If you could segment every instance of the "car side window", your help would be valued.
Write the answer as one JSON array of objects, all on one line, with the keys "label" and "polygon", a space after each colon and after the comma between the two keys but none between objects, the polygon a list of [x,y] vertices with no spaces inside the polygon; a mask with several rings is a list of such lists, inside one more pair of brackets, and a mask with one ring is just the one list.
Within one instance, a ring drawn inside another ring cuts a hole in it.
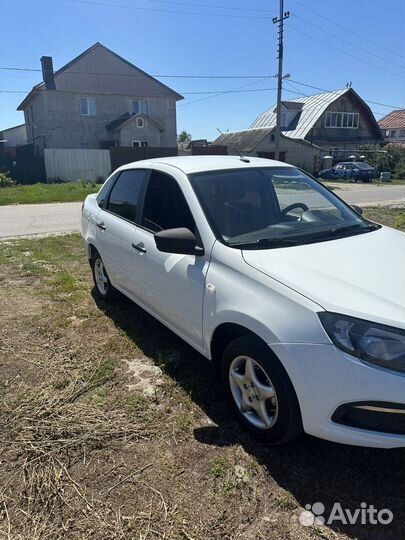
[{"label": "car side window", "polygon": [[143,210],[143,216],[141,225],[152,232],[157,232],[168,229],[175,228],[184,227],[196,233],[196,227],[195,222],[180,187],[174,178],[164,173],[154,170],[151,173],[148,183]]},{"label": "car side window", "polygon": [[97,202],[99,207],[101,208],[105,208],[108,197],[111,187],[114,183],[119,173],[116,173],[111,176],[108,179],[103,185],[100,190],[97,196]]},{"label": "car side window", "polygon": [[137,217],[137,212],[140,195],[144,182],[147,171],[140,169],[122,171],[112,188],[106,208],[110,212],[131,222],[136,223]]}]

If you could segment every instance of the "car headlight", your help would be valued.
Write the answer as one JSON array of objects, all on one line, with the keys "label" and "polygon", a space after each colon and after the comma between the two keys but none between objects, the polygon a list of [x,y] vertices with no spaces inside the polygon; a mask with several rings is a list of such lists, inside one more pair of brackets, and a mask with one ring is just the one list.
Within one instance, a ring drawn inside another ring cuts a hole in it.
[{"label": "car headlight", "polygon": [[373,364],[395,371],[405,373],[405,330],[384,325],[344,315],[327,312],[318,313],[321,322],[326,332],[334,344],[342,350],[368,363]]}]

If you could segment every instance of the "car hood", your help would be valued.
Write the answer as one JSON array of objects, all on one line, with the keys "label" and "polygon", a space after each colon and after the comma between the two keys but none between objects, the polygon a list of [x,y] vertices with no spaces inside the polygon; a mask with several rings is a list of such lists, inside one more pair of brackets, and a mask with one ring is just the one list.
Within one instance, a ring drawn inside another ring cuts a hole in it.
[{"label": "car hood", "polygon": [[311,244],[274,249],[252,250],[243,250],[243,257],[246,263],[265,274],[291,288],[315,302],[328,311],[338,312],[399,327],[405,329],[405,234],[387,227],[383,227],[378,230],[359,235]]}]

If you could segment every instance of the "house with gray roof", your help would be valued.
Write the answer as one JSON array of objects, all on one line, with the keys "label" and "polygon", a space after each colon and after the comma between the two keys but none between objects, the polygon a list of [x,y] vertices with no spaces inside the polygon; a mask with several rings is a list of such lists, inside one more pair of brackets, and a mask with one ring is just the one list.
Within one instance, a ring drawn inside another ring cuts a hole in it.
[{"label": "house with gray roof", "polygon": [[[275,155],[275,127],[260,127],[240,131],[228,132],[223,133],[215,140],[213,144],[219,147],[226,147],[228,154],[233,155],[241,154],[247,156],[263,157],[265,158],[274,159]],[[280,151],[279,158],[280,160],[299,167],[311,173],[317,172],[320,168],[321,147],[302,139],[297,139],[281,134],[280,141]]]},{"label": "house with gray roof", "polygon": [[17,108],[24,111],[28,143],[32,143],[36,149],[51,148],[87,148],[92,149],[109,148],[114,146],[135,147],[154,147],[177,148],[176,130],[176,101],[183,99],[181,95],[126,60],[100,43],[96,43],[59,70],[54,71],[52,58],[48,56],[41,57],[43,81],[36,85]]},{"label": "house with gray roof", "polygon": [[[316,95],[294,98],[294,100],[282,102],[281,123],[282,134],[287,137],[306,141],[318,145],[336,157],[343,158],[358,150],[359,146],[365,144],[380,144],[384,141],[379,127],[369,105],[350,87],[332,92],[327,92]],[[260,114],[251,125],[249,129],[270,128],[276,126],[276,106],[274,105],[267,110]]]}]

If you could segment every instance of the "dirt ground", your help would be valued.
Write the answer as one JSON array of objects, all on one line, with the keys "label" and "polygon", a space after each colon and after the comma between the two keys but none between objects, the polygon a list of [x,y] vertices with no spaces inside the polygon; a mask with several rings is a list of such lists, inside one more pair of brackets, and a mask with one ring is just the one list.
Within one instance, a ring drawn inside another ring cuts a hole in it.
[{"label": "dirt ground", "polygon": [[[32,240],[24,239],[0,243],[0,426],[0,536],[9,540],[108,539],[137,540],[298,540],[315,539],[402,540],[405,536],[405,458],[403,450],[378,450],[341,446],[306,436],[284,447],[267,448],[246,434],[231,417],[217,380],[207,361],[138,307],[122,298],[110,306],[94,299],[89,267],[78,234]],[[353,511],[363,502],[394,512],[392,525],[301,525],[298,518],[306,505],[321,501],[329,511],[335,502]]]}]

